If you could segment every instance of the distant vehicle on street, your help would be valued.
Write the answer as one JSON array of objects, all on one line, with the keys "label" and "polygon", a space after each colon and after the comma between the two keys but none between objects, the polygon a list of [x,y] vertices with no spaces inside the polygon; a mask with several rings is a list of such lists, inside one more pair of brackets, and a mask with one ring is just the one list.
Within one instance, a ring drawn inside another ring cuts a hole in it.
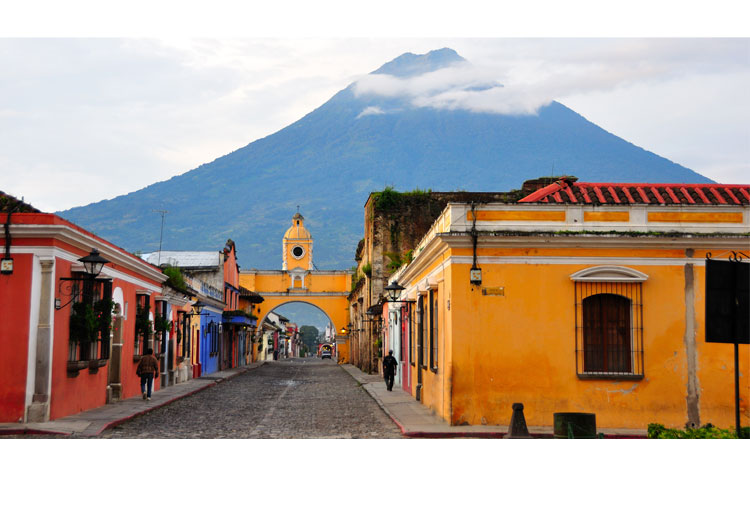
[{"label": "distant vehicle on street", "polygon": [[321,359],[332,359],[332,354],[333,350],[332,346],[328,344],[325,344],[321,346],[321,353],[320,355]]}]

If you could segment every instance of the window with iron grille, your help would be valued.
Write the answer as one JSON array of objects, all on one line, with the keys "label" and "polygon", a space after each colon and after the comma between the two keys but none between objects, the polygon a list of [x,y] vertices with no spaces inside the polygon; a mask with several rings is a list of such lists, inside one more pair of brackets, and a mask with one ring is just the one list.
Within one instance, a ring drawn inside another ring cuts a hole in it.
[{"label": "window with iron grille", "polygon": [[144,355],[146,350],[151,347],[150,341],[152,333],[152,325],[149,318],[150,308],[150,296],[147,294],[137,294],[136,299],[136,305],[134,347],[134,356]]},{"label": "window with iron grille", "polygon": [[166,326],[168,323],[167,316],[167,301],[156,301],[155,308],[155,315],[154,348],[154,353],[163,355],[166,353],[166,349],[168,336],[168,330]]},{"label": "window with iron grille", "polygon": [[430,291],[429,296],[430,305],[431,309],[430,316],[430,367],[432,371],[437,371],[438,365],[438,344],[439,340],[438,333],[438,302],[437,291]]},{"label": "window with iron grille", "polygon": [[69,338],[69,361],[108,360],[110,353],[111,323],[113,305],[112,298],[112,279],[96,279],[84,278],[79,275],[65,280],[71,284],[71,292],[73,296],[70,319]]},{"label": "window with iron grille", "polygon": [[408,353],[410,348],[410,344],[411,340],[406,340],[408,329],[407,325],[408,323],[408,314],[406,306],[402,306],[400,310],[401,341],[401,361],[407,361]]},{"label": "window with iron grille", "polygon": [[638,282],[575,282],[576,324],[576,361],[577,375],[581,378],[643,378],[643,366],[642,284]]},{"label": "window with iron grille", "polygon": [[409,339],[410,357],[410,363],[413,367],[416,363],[417,354],[416,352],[417,348],[415,336],[416,328],[415,324],[417,317],[417,311],[415,306],[413,307],[410,305],[407,311],[409,313],[408,326]]},{"label": "window with iron grille", "polygon": [[219,330],[217,322],[210,322],[208,325],[209,340],[210,348],[210,356],[216,356],[219,351]]},{"label": "window with iron grille", "polygon": [[190,338],[189,319],[188,314],[184,311],[178,311],[176,336],[178,344],[178,356],[182,357],[186,357],[190,356],[190,348],[191,342]]},{"label": "window with iron grille", "polygon": [[425,299],[423,296],[419,296],[417,304],[417,324],[418,330],[417,347],[418,363],[421,368],[426,368],[425,341],[425,337],[428,332],[428,321],[425,315]]}]

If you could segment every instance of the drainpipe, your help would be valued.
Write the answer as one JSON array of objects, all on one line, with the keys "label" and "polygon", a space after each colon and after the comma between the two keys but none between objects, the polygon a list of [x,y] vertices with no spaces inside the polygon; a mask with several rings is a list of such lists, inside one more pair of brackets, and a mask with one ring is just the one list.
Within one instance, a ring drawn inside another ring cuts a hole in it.
[{"label": "drainpipe", "polygon": [[6,260],[10,260],[11,258],[10,252],[12,239],[10,231],[11,218],[13,213],[21,206],[21,202],[17,202],[7,211],[7,217],[6,221],[4,225],[5,239],[5,251],[3,259]]}]

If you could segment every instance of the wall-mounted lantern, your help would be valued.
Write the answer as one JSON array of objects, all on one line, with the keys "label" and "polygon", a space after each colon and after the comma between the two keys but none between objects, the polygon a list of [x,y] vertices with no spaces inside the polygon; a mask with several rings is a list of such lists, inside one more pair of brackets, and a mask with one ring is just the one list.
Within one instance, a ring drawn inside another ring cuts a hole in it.
[{"label": "wall-mounted lantern", "polygon": [[[88,283],[84,283],[84,302],[93,298],[93,281],[101,272],[104,265],[111,261],[101,256],[98,250],[94,248],[87,256],[78,259],[79,262],[83,263],[86,274],[88,279]],[[63,305],[60,298],[55,298],[55,310],[59,310],[77,299],[80,293],[78,283],[72,283],[69,294],[71,298],[68,302]],[[62,286],[64,282],[75,282],[80,279],[66,278],[61,278],[60,289],[62,292]]]}]

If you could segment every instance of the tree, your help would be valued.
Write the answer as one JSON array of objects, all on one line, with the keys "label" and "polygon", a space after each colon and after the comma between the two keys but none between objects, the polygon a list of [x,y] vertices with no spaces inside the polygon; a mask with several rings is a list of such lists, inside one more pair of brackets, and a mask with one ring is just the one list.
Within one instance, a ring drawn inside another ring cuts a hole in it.
[{"label": "tree", "polygon": [[302,325],[299,330],[300,338],[307,348],[311,351],[317,350],[316,344],[318,341],[319,330],[316,327],[307,325]]}]

